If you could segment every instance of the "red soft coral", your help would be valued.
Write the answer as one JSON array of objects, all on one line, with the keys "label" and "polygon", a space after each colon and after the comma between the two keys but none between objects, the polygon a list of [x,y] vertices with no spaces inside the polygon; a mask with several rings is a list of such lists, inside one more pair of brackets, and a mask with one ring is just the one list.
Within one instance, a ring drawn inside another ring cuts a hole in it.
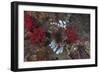
[{"label": "red soft coral", "polygon": [[67,42],[71,43],[75,43],[78,39],[79,40],[77,33],[75,32],[72,26],[67,26],[65,31],[67,36]]},{"label": "red soft coral", "polygon": [[38,44],[43,42],[45,37],[45,35],[44,30],[40,27],[36,27],[38,28],[34,28],[32,34],[31,38],[29,39],[31,40],[33,44],[38,43]]},{"label": "red soft coral", "polygon": [[32,20],[31,16],[30,16],[26,13],[24,13],[24,27],[26,31],[29,31],[32,27]]},{"label": "red soft coral", "polygon": [[31,40],[33,44],[38,43],[38,44],[44,41],[45,34],[43,29],[41,28],[43,27],[38,26],[38,24],[34,21],[32,21],[32,17],[28,14],[27,13],[26,11],[24,14],[24,27],[27,32],[30,32],[29,40]]}]

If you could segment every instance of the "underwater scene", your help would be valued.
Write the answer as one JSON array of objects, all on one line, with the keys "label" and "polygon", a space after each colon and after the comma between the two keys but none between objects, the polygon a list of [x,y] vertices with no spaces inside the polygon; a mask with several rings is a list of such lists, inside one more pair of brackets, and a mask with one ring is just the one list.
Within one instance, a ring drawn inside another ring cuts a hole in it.
[{"label": "underwater scene", "polygon": [[90,14],[71,13],[67,13],[53,12],[47,12],[29,11],[24,11],[24,61],[27,62],[42,61],[59,60],[66,60],[83,59],[90,59],[90,26]]}]

